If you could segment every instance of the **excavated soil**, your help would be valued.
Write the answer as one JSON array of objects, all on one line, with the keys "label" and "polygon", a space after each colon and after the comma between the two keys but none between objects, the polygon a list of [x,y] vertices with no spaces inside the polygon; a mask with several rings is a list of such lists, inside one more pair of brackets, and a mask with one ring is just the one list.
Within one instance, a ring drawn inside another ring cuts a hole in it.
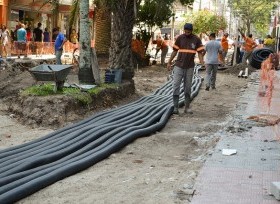
[{"label": "excavated soil", "polygon": [[[211,153],[231,118],[231,112],[235,109],[239,94],[246,88],[247,79],[237,77],[240,70],[245,68],[239,65],[218,71],[216,90],[204,91],[205,85],[203,84],[198,94],[191,104],[194,114],[190,115],[181,114],[177,116],[172,116],[163,130],[136,140],[108,158],[79,173],[57,182],[18,202],[22,204],[73,203],[85,204],[90,203],[138,203],[148,204],[160,203],[164,204],[177,203],[189,203],[195,191],[193,187],[199,171],[205,160]],[[136,70],[134,79],[135,87],[135,93],[131,90],[127,91],[129,86],[123,86],[123,90],[117,90],[105,92],[97,96],[95,106],[89,107],[80,106],[74,101],[65,96],[31,97],[19,97],[19,91],[36,83],[27,71],[22,71],[14,66],[0,71],[0,96],[1,100],[0,135],[0,149],[20,144],[40,137],[67,124],[76,122],[99,111],[129,103],[143,96],[148,95],[164,84],[167,80],[169,72],[160,66],[154,65]],[[205,77],[205,71],[201,70],[200,75]],[[248,72],[255,71],[251,67]],[[183,113],[183,107],[179,110]]]}]

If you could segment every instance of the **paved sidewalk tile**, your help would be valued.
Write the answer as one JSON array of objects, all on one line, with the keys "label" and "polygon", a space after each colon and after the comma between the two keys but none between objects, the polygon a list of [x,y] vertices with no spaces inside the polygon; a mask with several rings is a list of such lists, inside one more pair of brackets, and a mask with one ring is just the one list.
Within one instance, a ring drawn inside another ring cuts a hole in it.
[{"label": "paved sidewalk tile", "polygon": [[279,171],[257,171],[240,169],[232,168],[217,168],[207,166],[209,167],[204,167],[198,178],[195,186],[196,192],[194,197],[191,203],[198,204],[213,204],[211,203],[219,204],[234,203],[238,204],[242,204],[273,203],[279,203],[279,201],[276,201],[274,197],[269,195],[269,190],[271,181],[280,180],[280,176]]},{"label": "paved sidewalk tile", "polygon": [[[238,129],[239,125],[241,131],[224,132],[211,157],[208,158],[198,176],[195,186],[195,194],[192,200],[192,204],[280,204],[270,193],[270,188],[271,182],[280,181],[280,125],[268,126],[259,125],[245,126],[249,116],[260,114],[271,114],[280,116],[280,83],[274,84],[274,88],[270,95],[265,97],[260,97],[258,93],[260,89],[260,82],[250,83],[247,89],[241,97],[239,104],[237,104],[236,117],[242,121],[234,124]],[[228,156],[222,155],[222,149],[233,149],[238,150],[236,154]]]}]

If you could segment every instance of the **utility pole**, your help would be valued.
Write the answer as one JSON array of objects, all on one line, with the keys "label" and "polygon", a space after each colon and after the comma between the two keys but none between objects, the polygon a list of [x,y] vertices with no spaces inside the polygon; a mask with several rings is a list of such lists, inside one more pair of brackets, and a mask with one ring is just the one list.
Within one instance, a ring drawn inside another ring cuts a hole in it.
[{"label": "utility pole", "polygon": [[171,24],[171,42],[174,43],[174,31],[175,17],[175,13],[172,17]]},{"label": "utility pole", "polygon": [[239,43],[238,38],[239,33],[238,28],[239,24],[238,23],[238,18],[235,18],[236,22],[236,38],[234,44],[235,42],[234,51],[233,66],[237,65],[236,64],[237,59],[236,61],[237,58],[237,48]]}]

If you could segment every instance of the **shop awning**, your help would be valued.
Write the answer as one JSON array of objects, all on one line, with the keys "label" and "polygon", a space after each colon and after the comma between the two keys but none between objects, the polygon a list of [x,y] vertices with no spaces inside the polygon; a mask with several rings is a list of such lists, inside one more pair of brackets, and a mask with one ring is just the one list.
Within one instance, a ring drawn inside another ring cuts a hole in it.
[{"label": "shop awning", "polygon": [[[46,0],[13,0],[11,3],[11,8],[14,9],[29,11],[41,13],[51,14],[52,12],[52,5],[48,3],[46,3]],[[60,12],[69,12],[70,10],[70,6],[72,2],[72,0],[61,0],[60,3]]]}]

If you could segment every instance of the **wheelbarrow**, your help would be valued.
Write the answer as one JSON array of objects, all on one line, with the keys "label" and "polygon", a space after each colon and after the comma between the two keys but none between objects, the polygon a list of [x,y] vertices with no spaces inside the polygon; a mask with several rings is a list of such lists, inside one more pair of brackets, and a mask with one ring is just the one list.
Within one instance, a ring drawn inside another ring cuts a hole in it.
[{"label": "wheelbarrow", "polygon": [[62,90],[64,83],[68,74],[69,74],[70,70],[73,65],[60,65],[46,64],[43,64],[39,65],[28,70],[36,81],[54,81],[55,83],[54,91],[56,92],[58,90]]}]

